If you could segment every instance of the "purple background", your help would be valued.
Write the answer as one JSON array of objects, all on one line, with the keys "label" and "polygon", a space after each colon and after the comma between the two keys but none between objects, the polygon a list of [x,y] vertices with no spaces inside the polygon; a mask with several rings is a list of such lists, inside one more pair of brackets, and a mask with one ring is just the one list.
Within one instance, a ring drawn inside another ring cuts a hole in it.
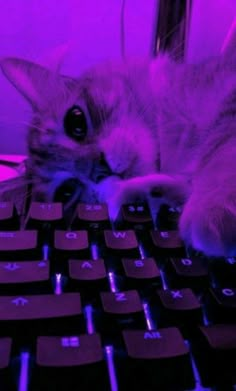
[{"label": "purple background", "polygon": [[[120,58],[121,54],[120,35],[121,8],[122,0],[49,0],[9,0],[5,2],[1,1],[0,24],[0,57],[9,56],[18,56],[37,61],[42,64],[50,64],[52,60],[51,55],[52,50],[63,44],[70,44],[70,49],[63,64],[62,71],[67,74],[75,76],[82,70],[97,62],[107,58]],[[233,19],[236,15],[236,0],[193,0],[193,12],[190,27],[187,55],[188,61],[195,62],[207,57],[218,53],[228,29]],[[1,134],[0,153],[25,153],[24,131],[25,126],[22,122],[29,121],[30,115],[30,108],[0,73],[0,92],[1,96],[0,115],[0,130]],[[156,26],[158,0],[126,0],[124,20],[125,24],[125,46],[127,56],[145,56],[150,55]]]}]

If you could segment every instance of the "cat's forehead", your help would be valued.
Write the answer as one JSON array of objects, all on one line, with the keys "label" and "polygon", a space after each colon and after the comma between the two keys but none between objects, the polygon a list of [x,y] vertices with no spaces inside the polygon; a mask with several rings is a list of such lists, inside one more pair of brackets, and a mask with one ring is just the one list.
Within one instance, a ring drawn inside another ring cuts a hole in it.
[{"label": "cat's forehead", "polygon": [[125,74],[122,69],[106,66],[98,67],[91,70],[86,73],[79,78],[78,81],[80,96],[90,106],[92,105],[104,107],[116,107],[119,103],[119,101],[123,95],[125,91]]}]

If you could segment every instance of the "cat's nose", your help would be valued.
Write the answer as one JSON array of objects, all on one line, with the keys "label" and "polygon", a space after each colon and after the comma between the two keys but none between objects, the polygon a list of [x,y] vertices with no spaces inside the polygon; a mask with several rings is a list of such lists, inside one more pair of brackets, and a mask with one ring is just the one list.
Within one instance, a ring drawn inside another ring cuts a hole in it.
[{"label": "cat's nose", "polygon": [[112,175],[112,171],[109,166],[105,158],[104,154],[101,154],[99,159],[96,159],[93,164],[92,171],[90,177],[90,178],[93,182],[98,183],[102,180],[111,175]]}]

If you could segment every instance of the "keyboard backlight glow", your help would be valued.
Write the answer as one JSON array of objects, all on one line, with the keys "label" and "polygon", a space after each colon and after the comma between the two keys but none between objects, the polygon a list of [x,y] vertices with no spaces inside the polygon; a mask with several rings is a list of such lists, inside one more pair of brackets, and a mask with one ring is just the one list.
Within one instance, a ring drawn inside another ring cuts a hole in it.
[{"label": "keyboard backlight glow", "polygon": [[113,272],[109,272],[108,275],[109,280],[110,288],[113,293],[117,292],[118,290],[116,286],[115,280],[115,276]]},{"label": "keyboard backlight glow", "polygon": [[22,352],[20,356],[21,364],[20,375],[19,380],[19,384],[18,391],[27,391],[28,389],[28,375],[29,363],[29,359],[30,357],[29,352]]},{"label": "keyboard backlight glow", "polygon": [[84,309],[86,321],[87,331],[88,334],[92,334],[96,331],[95,330],[93,323],[92,312],[93,310],[91,305],[86,305]]},{"label": "keyboard backlight glow", "polygon": [[144,302],[143,305],[144,312],[145,316],[146,324],[147,324],[147,328],[148,330],[152,330],[155,329],[155,324],[154,326],[153,321],[151,317],[150,309],[148,304]]},{"label": "keyboard backlight glow", "polygon": [[165,290],[169,289],[168,288],[164,273],[163,272],[161,269],[160,272],[163,288]]},{"label": "keyboard backlight glow", "polygon": [[97,245],[94,243],[92,243],[90,247],[91,255],[92,255],[92,259],[95,260],[99,259],[99,253]]},{"label": "keyboard backlight glow", "polygon": [[139,250],[141,258],[141,259],[145,259],[145,252],[143,247],[141,243],[139,243]]},{"label": "keyboard backlight glow", "polygon": [[54,293],[57,295],[60,295],[62,292],[62,275],[60,274],[56,274],[55,283],[55,289]]},{"label": "keyboard backlight glow", "polygon": [[118,391],[118,389],[116,377],[114,365],[113,358],[113,348],[111,345],[107,345],[106,347],[105,345],[105,350],[107,359],[108,369],[111,386],[111,391]]},{"label": "keyboard backlight glow", "polygon": [[44,261],[49,260],[49,249],[48,245],[44,245],[42,248],[43,255],[43,259]]}]

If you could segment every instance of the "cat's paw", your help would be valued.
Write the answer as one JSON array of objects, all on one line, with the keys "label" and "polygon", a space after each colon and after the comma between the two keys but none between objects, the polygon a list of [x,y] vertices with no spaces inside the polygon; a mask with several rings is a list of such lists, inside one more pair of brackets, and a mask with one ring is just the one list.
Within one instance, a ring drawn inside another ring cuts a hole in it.
[{"label": "cat's paw", "polygon": [[197,250],[201,251],[208,256],[236,256],[236,197],[228,196],[222,196],[222,191],[220,195],[212,194],[212,197],[206,196],[191,196],[184,208],[179,224],[180,235],[187,246],[190,246]]}]

